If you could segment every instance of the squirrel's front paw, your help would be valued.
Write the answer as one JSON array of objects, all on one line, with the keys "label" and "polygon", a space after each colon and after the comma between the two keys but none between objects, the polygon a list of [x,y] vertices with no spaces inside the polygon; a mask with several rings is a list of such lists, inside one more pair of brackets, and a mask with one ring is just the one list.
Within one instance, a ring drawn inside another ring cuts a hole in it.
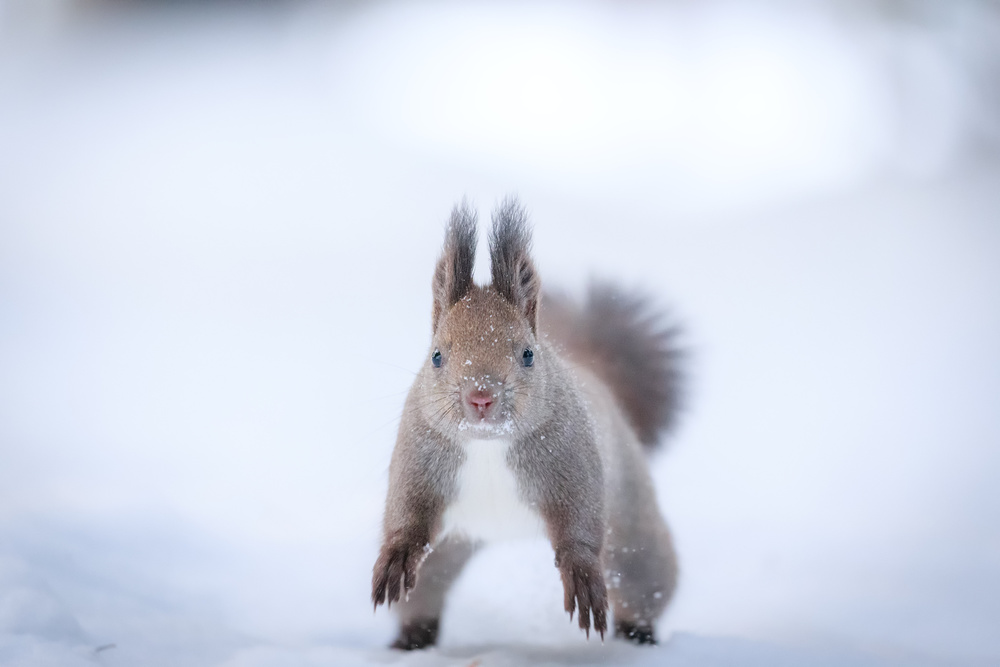
[{"label": "squirrel's front paw", "polygon": [[384,602],[389,606],[394,602],[399,602],[401,593],[405,596],[416,584],[416,570],[425,555],[423,548],[412,546],[392,546],[384,545],[373,569],[372,588],[372,598],[375,608]]},{"label": "squirrel's front paw", "polygon": [[580,560],[569,558],[562,558],[557,561],[564,587],[564,599],[565,609],[572,619],[575,608],[579,608],[578,622],[581,629],[586,631],[588,639],[591,623],[591,612],[593,615],[593,629],[600,634],[602,639],[607,628],[606,621],[606,614],[608,606],[606,586],[597,560]]}]

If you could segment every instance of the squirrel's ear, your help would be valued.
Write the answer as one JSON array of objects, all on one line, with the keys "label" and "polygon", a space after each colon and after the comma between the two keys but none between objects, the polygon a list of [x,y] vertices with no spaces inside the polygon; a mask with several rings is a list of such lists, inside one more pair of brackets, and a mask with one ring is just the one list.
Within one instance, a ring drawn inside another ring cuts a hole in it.
[{"label": "squirrel's ear", "polygon": [[443,251],[436,268],[432,283],[433,299],[432,328],[436,331],[442,314],[449,308],[469,293],[473,285],[473,268],[477,243],[476,216],[464,201],[454,208],[447,228]]},{"label": "squirrel's ear", "polygon": [[512,304],[526,317],[533,332],[536,332],[540,280],[530,256],[531,241],[526,212],[514,197],[509,197],[493,212],[493,226],[489,241],[491,261],[492,284],[495,290]]}]

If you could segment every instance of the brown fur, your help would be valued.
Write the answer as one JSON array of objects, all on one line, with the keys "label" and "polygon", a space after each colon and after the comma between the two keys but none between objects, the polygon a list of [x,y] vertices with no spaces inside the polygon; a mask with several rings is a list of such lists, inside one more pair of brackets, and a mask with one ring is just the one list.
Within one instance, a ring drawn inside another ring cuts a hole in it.
[{"label": "brown fur", "polygon": [[[433,280],[434,308],[432,344],[406,402],[390,467],[382,546],[373,571],[373,604],[399,604],[401,617],[400,648],[418,648],[434,642],[447,591],[476,546],[458,536],[441,534],[443,512],[456,497],[459,473],[466,459],[466,448],[474,438],[510,441],[505,462],[515,478],[521,501],[537,510],[543,520],[563,582],[566,612],[579,610],[578,625],[589,634],[590,625],[604,637],[609,599],[619,627],[650,629],[641,636],[652,642],[652,624],[666,605],[674,589],[676,566],[669,534],[659,513],[633,416],[622,410],[631,400],[611,392],[636,374],[634,369],[615,375],[567,366],[556,349],[587,350],[569,338],[554,344],[538,332],[540,283],[529,253],[530,238],[524,212],[515,200],[507,200],[494,214],[490,244],[493,284],[484,287],[473,285],[471,259],[475,254],[475,217],[464,207],[455,209]],[[612,344],[640,343],[633,357],[651,349],[643,337],[610,335]],[[524,364],[525,350],[533,351],[533,365]]]}]

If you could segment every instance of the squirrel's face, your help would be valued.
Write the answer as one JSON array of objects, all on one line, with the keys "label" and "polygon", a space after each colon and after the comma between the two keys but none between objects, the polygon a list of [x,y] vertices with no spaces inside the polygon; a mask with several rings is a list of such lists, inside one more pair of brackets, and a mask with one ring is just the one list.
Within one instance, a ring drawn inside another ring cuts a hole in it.
[{"label": "squirrel's face", "polygon": [[422,410],[427,421],[441,430],[476,438],[510,437],[530,427],[537,409],[533,401],[542,401],[546,361],[545,356],[538,348],[536,338],[527,319],[490,287],[474,287],[444,314],[434,334],[431,349],[420,374],[425,388]]},{"label": "squirrel's face", "polygon": [[531,242],[524,211],[512,198],[495,210],[489,243],[492,281],[488,287],[475,286],[472,275],[476,243],[476,216],[464,205],[454,210],[446,234],[444,247],[433,276],[432,347],[416,383],[418,407],[429,426],[454,438],[489,438],[512,437],[532,431],[546,413],[545,379],[548,363],[535,338],[540,283],[528,250]]}]

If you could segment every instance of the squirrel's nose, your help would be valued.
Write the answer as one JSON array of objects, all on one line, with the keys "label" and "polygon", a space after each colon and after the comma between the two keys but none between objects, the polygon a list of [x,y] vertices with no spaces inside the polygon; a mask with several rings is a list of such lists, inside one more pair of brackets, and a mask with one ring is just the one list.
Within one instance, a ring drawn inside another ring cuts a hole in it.
[{"label": "squirrel's nose", "polygon": [[472,407],[476,409],[480,416],[484,416],[493,402],[493,396],[489,393],[485,391],[476,389],[468,394],[467,400]]}]

